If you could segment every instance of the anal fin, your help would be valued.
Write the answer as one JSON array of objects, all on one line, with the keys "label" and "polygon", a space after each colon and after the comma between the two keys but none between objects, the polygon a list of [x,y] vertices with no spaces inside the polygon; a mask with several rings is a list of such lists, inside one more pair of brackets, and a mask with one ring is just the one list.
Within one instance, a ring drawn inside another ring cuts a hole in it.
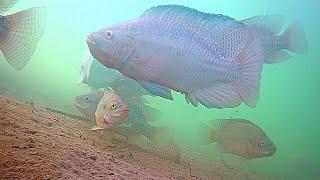
[{"label": "anal fin", "polygon": [[195,96],[191,96],[188,94],[186,94],[185,97],[187,103],[189,104],[191,101],[191,104],[195,107],[199,106],[198,105],[198,101],[193,97]]},{"label": "anal fin", "polygon": [[268,64],[279,63],[286,60],[290,59],[291,57],[287,51],[285,50],[280,50],[278,51],[273,52],[269,57],[267,57],[264,61],[264,63]]},{"label": "anal fin", "polygon": [[191,99],[199,101],[201,104],[208,108],[220,108],[218,109],[225,108],[230,108],[235,107],[241,104],[241,99],[237,92],[236,92],[234,87],[230,84],[222,84],[215,87],[214,87],[198,90],[187,95],[189,100],[192,102]]}]

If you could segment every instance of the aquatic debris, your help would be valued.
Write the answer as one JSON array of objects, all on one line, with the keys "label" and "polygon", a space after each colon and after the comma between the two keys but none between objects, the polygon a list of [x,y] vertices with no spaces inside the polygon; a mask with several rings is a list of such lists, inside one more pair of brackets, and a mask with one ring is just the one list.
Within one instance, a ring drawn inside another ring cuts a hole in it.
[{"label": "aquatic debris", "polygon": [[305,35],[302,29],[297,23],[293,23],[282,35],[278,34],[283,24],[279,22],[278,17],[266,16],[259,16],[239,21],[224,15],[204,13],[184,6],[176,5],[160,5],[147,10],[140,17],[102,29],[88,36],[87,43],[93,57],[107,67],[115,69],[127,76],[136,80],[147,90],[152,94],[168,99],[174,99],[170,91],[173,90],[184,93],[186,101],[197,107],[199,102],[208,108],[230,108],[238,106],[243,103],[250,107],[255,107],[259,98],[261,73],[264,62],[273,63],[288,59],[289,55],[285,50],[303,54],[307,52],[307,43]]}]

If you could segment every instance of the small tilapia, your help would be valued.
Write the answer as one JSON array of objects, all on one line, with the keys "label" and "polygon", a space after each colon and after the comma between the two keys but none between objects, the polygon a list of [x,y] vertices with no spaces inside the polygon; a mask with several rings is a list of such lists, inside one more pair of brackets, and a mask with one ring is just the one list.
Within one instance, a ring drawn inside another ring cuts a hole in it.
[{"label": "small tilapia", "polygon": [[[142,134],[150,139],[160,131],[163,131],[164,127],[151,126],[148,122],[154,121],[160,117],[160,111],[148,105],[144,104],[142,100],[138,100],[143,97],[137,97],[133,99],[131,98],[124,98],[120,95],[127,103],[128,107],[129,107],[130,111],[129,115],[127,119],[130,124],[131,131]],[[74,97],[74,105],[78,111],[91,121],[95,121],[95,113],[100,100],[104,94],[103,90],[99,90],[93,92],[78,96]]]},{"label": "small tilapia", "polygon": [[[38,43],[44,32],[46,23],[46,9],[43,7],[36,7],[28,9],[9,15],[0,15],[0,49],[4,56],[7,62],[15,69],[20,70],[26,65],[31,58],[35,51]],[[1,14],[11,8],[18,0],[0,0],[0,12]]]},{"label": "small tilapia", "polygon": [[74,99],[74,105],[80,113],[81,113],[87,118],[92,121],[95,121],[95,113],[97,109],[97,107],[100,101],[104,94],[105,93],[101,90],[99,90],[87,94],[76,96]]},{"label": "small tilapia", "polygon": [[107,89],[104,93],[104,94],[99,103],[97,107],[97,109],[95,113],[96,123],[98,125],[90,130],[111,129],[113,129],[118,125],[124,122],[127,118],[129,114],[129,109],[127,105],[122,99],[122,98],[117,95],[113,90],[109,89]]},{"label": "small tilapia", "polygon": [[201,139],[202,139],[201,144],[207,144],[215,142],[218,143],[219,150],[223,153],[229,153],[237,155],[247,159],[260,158],[273,156],[276,151],[276,146],[272,140],[268,137],[262,129],[253,123],[247,120],[241,119],[225,119],[221,120],[211,121],[211,124],[218,123],[218,128],[214,129],[210,127],[205,124],[201,124],[198,130]]},{"label": "small tilapia", "polygon": [[138,18],[105,28],[88,36],[87,43],[92,55],[105,66],[115,69],[123,74],[136,80],[147,90],[152,94],[169,99],[173,99],[171,92],[173,90],[184,93],[187,102],[191,102],[196,107],[199,102],[208,108],[228,108],[235,107],[243,103],[251,107],[255,107],[259,98],[261,73],[264,62],[269,63],[281,62],[289,57],[287,50],[299,53],[307,53],[307,43],[303,29],[294,22],[283,34],[279,34],[283,24],[277,17],[267,16],[258,16],[239,21],[224,15],[204,13],[184,6],[176,5],[162,5],[148,9]]}]

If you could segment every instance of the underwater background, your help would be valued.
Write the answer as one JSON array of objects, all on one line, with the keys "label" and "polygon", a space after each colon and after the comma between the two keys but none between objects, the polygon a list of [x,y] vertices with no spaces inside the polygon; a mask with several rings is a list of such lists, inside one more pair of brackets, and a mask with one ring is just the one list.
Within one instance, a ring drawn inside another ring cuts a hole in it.
[{"label": "underwater background", "polygon": [[22,99],[31,100],[37,105],[55,108],[62,110],[76,112],[72,103],[74,96],[88,92],[89,88],[81,87],[76,84],[79,78],[80,65],[87,51],[86,37],[90,33],[107,26],[137,17],[152,6],[164,4],[178,4],[187,6],[203,12],[223,14],[239,20],[257,15],[274,14],[284,15],[291,20],[296,20],[303,25],[309,44],[309,51],[307,55],[295,55],[289,60],[278,64],[264,65],[261,82],[260,99],[256,108],[250,108],[244,105],[229,109],[208,109],[202,106],[196,107],[186,103],[183,94],[174,92],[174,101],[167,100],[157,97],[147,97],[151,105],[157,108],[162,112],[163,116],[156,124],[166,125],[175,128],[175,138],[185,151],[211,159],[221,158],[234,159],[238,158],[230,155],[223,155],[214,150],[214,145],[203,147],[195,146],[197,123],[214,119],[229,118],[245,118],[260,126],[277,145],[277,151],[274,157],[250,160],[241,163],[241,169],[256,173],[264,177],[291,178],[295,177],[303,179],[302,177],[319,178],[320,160],[319,148],[320,108],[319,104],[320,96],[320,63],[319,59],[320,31],[320,1],[316,0],[259,0],[203,0],[199,1],[191,0],[180,1],[160,0],[123,0],[119,1],[105,0],[76,1],[72,0],[21,0],[9,13],[37,5],[47,5],[47,23],[46,30],[38,45],[37,49],[28,65],[21,71],[17,71],[10,67],[4,59],[0,61],[0,89]]}]

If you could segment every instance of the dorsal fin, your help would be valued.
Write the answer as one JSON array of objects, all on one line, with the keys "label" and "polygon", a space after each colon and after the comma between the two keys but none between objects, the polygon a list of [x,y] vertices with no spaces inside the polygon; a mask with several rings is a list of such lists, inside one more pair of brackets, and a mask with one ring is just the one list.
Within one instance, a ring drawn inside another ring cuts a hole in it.
[{"label": "dorsal fin", "polygon": [[266,15],[262,16],[255,16],[241,21],[247,26],[254,29],[256,31],[263,32],[268,31],[273,33],[276,34],[280,32],[284,24],[284,17],[280,15]]},{"label": "dorsal fin", "polygon": [[261,128],[254,123],[248,120],[244,119],[217,119],[216,122],[217,120],[220,127],[224,126],[225,127],[230,125],[241,124],[245,125],[246,123],[249,126],[256,128],[256,130],[263,132],[264,132]]},{"label": "dorsal fin", "polygon": [[213,14],[201,12],[195,9],[180,5],[160,5],[158,6],[152,7],[146,10],[141,16],[142,17],[152,18],[163,19],[174,19],[174,21],[179,22],[183,21],[184,23],[188,24],[192,24],[198,27],[201,25],[202,26],[209,26],[212,28],[216,26],[221,24],[222,22],[226,22],[231,21],[237,23],[242,23],[230,17],[220,14]]},{"label": "dorsal fin", "polygon": [[15,5],[19,0],[1,0],[0,3],[0,13],[2,14],[7,11]]}]

